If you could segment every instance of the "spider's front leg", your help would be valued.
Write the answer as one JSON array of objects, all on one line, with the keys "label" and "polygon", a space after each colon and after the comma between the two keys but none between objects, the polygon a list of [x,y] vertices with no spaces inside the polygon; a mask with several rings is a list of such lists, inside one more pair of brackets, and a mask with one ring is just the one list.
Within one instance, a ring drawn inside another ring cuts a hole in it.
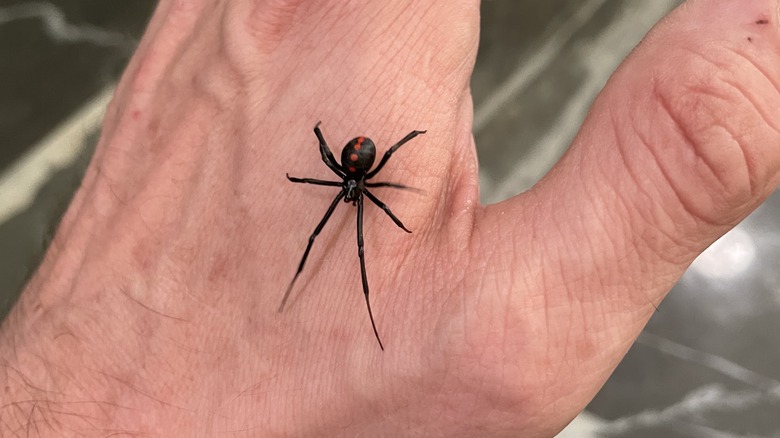
[{"label": "spider's front leg", "polygon": [[394,152],[402,146],[407,142],[419,135],[426,133],[428,131],[419,131],[415,130],[408,134],[402,139],[387,150],[380,162],[374,170],[366,174],[365,178],[370,179],[378,173],[382,169]]},{"label": "spider's front leg", "polygon": [[335,173],[340,177],[343,178],[345,177],[346,173],[336,161],[335,158],[326,142],[322,133],[319,127],[321,121],[315,125],[314,132],[318,139],[321,156],[324,163]]},{"label": "spider's front leg", "polygon": [[328,181],[316,179],[308,178],[302,178],[292,177],[286,174],[288,180],[294,183],[302,183],[318,185],[329,186],[340,186],[343,184],[340,182]]}]

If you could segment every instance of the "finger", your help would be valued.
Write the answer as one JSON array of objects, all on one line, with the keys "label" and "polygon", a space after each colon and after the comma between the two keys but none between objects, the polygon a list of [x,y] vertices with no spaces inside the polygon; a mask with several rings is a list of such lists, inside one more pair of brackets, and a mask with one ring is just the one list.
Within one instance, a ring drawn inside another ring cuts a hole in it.
[{"label": "finger", "polygon": [[[780,163],[780,124],[776,117],[780,110],[780,41],[776,0],[694,0],[685,4],[657,26],[615,74],[594,105],[572,147],[556,167],[532,191],[488,208],[477,233],[483,248],[495,248],[484,265],[501,278],[499,284],[513,284],[502,291],[515,312],[501,322],[523,333],[545,333],[536,341],[526,339],[524,348],[545,349],[547,360],[578,364],[567,377],[583,377],[595,392],[649,318],[658,303],[691,262],[705,248],[754,209],[777,186]],[[546,393],[551,397],[564,394],[551,389]]]}]

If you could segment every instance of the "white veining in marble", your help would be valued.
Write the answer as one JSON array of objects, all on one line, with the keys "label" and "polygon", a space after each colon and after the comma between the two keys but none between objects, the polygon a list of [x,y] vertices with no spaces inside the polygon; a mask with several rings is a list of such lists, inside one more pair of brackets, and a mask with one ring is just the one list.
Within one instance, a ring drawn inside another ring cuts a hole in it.
[{"label": "white veining in marble", "polygon": [[637,343],[656,349],[663,353],[697,365],[711,369],[742,383],[749,388],[736,390],[727,388],[720,384],[708,384],[691,391],[676,403],[661,409],[648,409],[638,413],[612,421],[601,423],[597,433],[611,436],[622,435],[630,436],[631,431],[646,428],[654,428],[673,424],[676,429],[684,429],[689,435],[697,437],[733,437],[737,435],[708,427],[704,425],[691,423],[691,419],[702,418],[705,414],[744,411],[766,403],[780,401],[780,381],[771,378],[752,371],[734,362],[722,357],[686,346],[648,332],[642,332]]},{"label": "white veining in marble", "polygon": [[99,131],[105,110],[114,92],[114,85],[107,87],[37,144],[32,147],[6,171],[0,174],[0,224],[32,204],[39,190],[51,177],[56,172],[71,166],[86,145],[86,139],[90,134]]},{"label": "white veining in marble", "polygon": [[662,409],[649,409],[633,415],[612,421],[602,426],[598,433],[612,435],[625,434],[633,430],[662,426],[672,424],[685,423],[686,418],[699,416],[709,412],[719,412],[747,410],[759,404],[769,401],[780,400],[780,387],[771,388],[765,392],[753,389],[745,390],[730,390],[719,384],[708,384],[692,391],[679,401]]},{"label": "white veining in marble", "polygon": [[[658,0],[645,3],[633,3],[621,11],[623,17],[612,21],[591,42],[578,44],[576,62],[588,72],[575,95],[571,96],[554,123],[557,128],[550,130],[528,147],[531,152],[504,181],[494,182],[484,175],[480,176],[480,183],[489,183],[493,189],[484,191],[483,201],[492,203],[501,201],[529,188],[544,176],[566,150],[578,131],[593,100],[603,87],[609,76],[652,26],[678,4],[680,0]],[[582,5],[579,10],[561,29],[560,34],[549,39],[549,43],[540,48],[534,58],[521,65],[505,84],[499,85],[496,89],[475,112],[474,133],[482,129],[497,112],[533,81],[536,76],[544,71],[560,52],[565,44],[598,10],[603,5],[604,1],[592,1]]]},{"label": "white veining in marble", "polygon": [[[559,55],[565,44],[571,40],[576,31],[582,28],[593,16],[606,0],[587,0],[582,3],[576,12],[545,40],[546,42],[535,50],[530,58],[520,61],[515,71],[502,83],[497,86],[474,111],[473,125],[472,130],[475,136],[487,127],[491,120],[548,68]],[[498,202],[528,188],[537,181],[539,177],[523,178],[522,184],[513,184],[514,189],[508,196],[505,191],[497,188],[499,181],[495,181],[486,171],[480,171],[478,176],[483,202],[491,203]],[[538,163],[524,162],[518,165],[514,173],[523,177],[530,172],[537,176],[539,167]],[[551,148],[555,156],[559,156],[565,146],[558,148]],[[546,172],[550,166],[545,159],[542,172]],[[580,120],[582,116],[578,113]]]},{"label": "white veining in marble", "polygon": [[119,48],[125,50],[130,50],[135,46],[135,42],[120,33],[99,28],[85,23],[76,25],[68,22],[62,10],[49,2],[26,2],[0,8],[0,25],[18,20],[38,18],[42,21],[46,34],[55,41],[67,43],[84,42],[103,47]]},{"label": "white veining in marble", "polygon": [[751,266],[756,256],[756,245],[753,238],[749,232],[737,226],[714,243],[691,264],[691,270],[709,279],[716,280],[729,280],[741,278]]},{"label": "white veining in marble", "polygon": [[576,32],[589,22],[593,16],[607,0],[585,0],[573,15],[545,40],[544,44],[536,50],[531,58],[521,62],[513,74],[504,82],[498,85],[479,107],[474,110],[473,131],[476,135],[486,127],[492,118],[496,116],[511,100],[515,96],[524,89],[536,78],[545,71],[561,52],[566,43],[570,41]]},{"label": "white veining in marble", "polygon": [[775,390],[780,391],[780,381],[771,378],[752,371],[732,361],[720,356],[690,347],[651,333],[645,330],[640,335],[636,342],[682,360],[716,371],[733,379],[760,390],[775,388]]}]

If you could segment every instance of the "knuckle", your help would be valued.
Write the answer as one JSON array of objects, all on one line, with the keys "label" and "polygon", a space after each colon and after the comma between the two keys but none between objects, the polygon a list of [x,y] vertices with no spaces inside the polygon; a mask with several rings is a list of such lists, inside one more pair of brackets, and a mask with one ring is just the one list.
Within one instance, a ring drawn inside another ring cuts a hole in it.
[{"label": "knuckle", "polygon": [[307,3],[302,0],[255,0],[249,2],[249,11],[243,11],[237,16],[237,20],[243,24],[240,28],[243,34],[249,37],[253,43],[252,47],[264,52],[269,53],[279,45],[293,27],[296,13],[300,7]]},{"label": "knuckle", "polygon": [[771,93],[756,92],[755,87],[766,86],[766,78],[756,66],[734,52],[720,50],[706,56],[696,53],[686,56],[671,72],[653,74],[650,95],[652,110],[649,123],[633,123],[645,132],[640,134],[667,182],[687,212],[696,218],[710,224],[724,225],[739,220],[760,195],[768,178],[767,164],[761,158],[769,146],[780,141],[777,130],[765,116],[769,107],[778,108],[777,90],[772,87]]}]

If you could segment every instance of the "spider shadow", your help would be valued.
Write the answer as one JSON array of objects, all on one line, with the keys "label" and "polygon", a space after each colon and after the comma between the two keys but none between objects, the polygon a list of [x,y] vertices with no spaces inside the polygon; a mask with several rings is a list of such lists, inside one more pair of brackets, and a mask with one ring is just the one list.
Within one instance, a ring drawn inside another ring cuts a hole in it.
[{"label": "spider shadow", "polygon": [[[354,229],[350,234],[350,229],[355,228],[348,225],[351,218],[354,225],[356,209],[351,204],[347,204],[348,209],[338,208],[331,219],[334,223],[329,222],[316,239],[304,269],[300,277],[291,291],[283,310],[293,307],[308,289],[314,279],[321,279],[318,275],[322,273],[323,264],[329,259],[338,241],[346,240],[348,235],[356,240],[356,233]],[[316,226],[316,221],[311,224],[311,229],[308,233],[312,232]],[[303,247],[296,257],[300,257],[303,252]],[[355,247],[354,258],[359,258]],[[336,217],[340,210],[342,217]]]}]

